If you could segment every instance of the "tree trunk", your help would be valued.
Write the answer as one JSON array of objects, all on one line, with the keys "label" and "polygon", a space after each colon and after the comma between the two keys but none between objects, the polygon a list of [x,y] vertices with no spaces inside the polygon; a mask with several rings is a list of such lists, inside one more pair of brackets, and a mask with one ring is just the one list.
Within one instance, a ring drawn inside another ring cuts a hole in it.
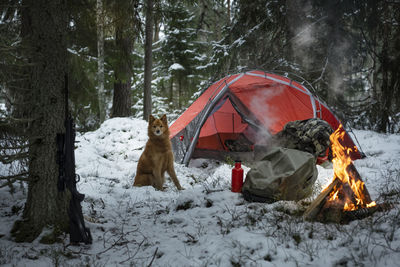
[{"label": "tree trunk", "polygon": [[[378,131],[385,133],[390,129],[389,125],[390,109],[392,105],[392,96],[391,92],[393,88],[390,88],[389,83],[389,76],[390,71],[389,67],[389,56],[388,52],[389,50],[389,46],[388,39],[390,38],[389,27],[388,23],[384,23],[383,27],[382,42],[383,42],[382,47],[380,58],[381,67],[380,71],[382,76],[381,90],[381,99],[379,100],[380,106],[379,122],[378,127]],[[389,19],[387,5],[384,6],[383,19],[387,22]]]},{"label": "tree trunk", "polygon": [[146,20],[145,31],[145,50],[144,65],[145,63],[144,70],[144,102],[143,119],[147,121],[152,110],[152,102],[151,97],[152,89],[151,91],[152,69],[152,46],[153,24],[153,16],[152,12],[153,8],[153,0],[147,0]]},{"label": "tree trunk", "polygon": [[97,0],[96,14],[97,26],[97,41],[98,63],[98,96],[99,114],[100,124],[105,120],[106,111],[105,104],[104,81],[104,22],[103,15],[104,17],[103,10],[103,0]]},{"label": "tree trunk", "polygon": [[[153,15],[152,13],[153,23],[154,32],[153,39],[154,44],[160,40],[160,32],[161,20],[159,16],[155,15],[154,14],[154,8],[153,10]],[[155,0],[155,4],[153,4],[153,6],[155,5],[155,8],[159,13],[161,8],[160,1]]]},{"label": "tree trunk", "polygon": [[[285,4],[287,16],[285,17],[286,21],[286,37],[285,35],[287,45],[285,49],[289,59],[294,61],[299,62],[307,72],[310,67],[308,61],[309,57],[314,58],[308,53],[307,48],[303,43],[299,42],[297,36],[301,35],[301,33],[307,26],[307,11],[304,7],[304,0],[300,1],[296,0],[286,0]],[[305,53],[307,56],[306,60],[304,57]]]},{"label": "tree trunk", "polygon": [[179,110],[181,107],[182,97],[183,99],[182,94],[182,80],[181,76],[179,76],[178,81],[178,106]]},{"label": "tree trunk", "polygon": [[326,48],[328,57],[326,66],[328,87],[326,94],[327,96],[326,101],[329,106],[337,106],[338,103],[343,102],[343,94],[345,90],[344,83],[345,70],[347,66],[347,58],[348,49],[346,45],[348,41],[345,34],[341,28],[341,14],[339,8],[329,8],[326,20],[326,24],[328,35],[329,36],[327,42],[329,44]]},{"label": "tree trunk", "polygon": [[231,5],[230,0],[228,0],[227,3],[227,25],[230,25],[231,21],[230,19],[231,15]]},{"label": "tree trunk", "polygon": [[21,34],[25,55],[32,66],[29,70],[29,86],[28,90],[30,101],[26,106],[32,116],[29,132],[29,171],[28,194],[23,214],[23,220],[15,223],[12,232],[18,242],[31,242],[39,235],[44,227],[52,226],[55,232],[68,230],[69,220],[67,212],[70,194],[65,192],[60,193],[57,188],[58,174],[58,165],[56,161],[56,134],[65,132],[64,121],[64,87],[67,57],[66,35],[67,29],[67,17],[66,2],[61,0],[48,1],[40,0],[24,0],[22,4],[21,17],[22,23]]},{"label": "tree trunk", "polygon": [[173,94],[173,88],[174,84],[173,79],[173,75],[170,80],[169,95],[169,102],[173,104],[171,105],[174,106],[173,99],[174,101]]},{"label": "tree trunk", "polygon": [[127,33],[128,28],[126,30],[123,22],[116,27],[116,41],[117,56],[116,60],[117,62],[114,68],[115,77],[113,103],[111,117],[127,117],[131,116],[131,78],[132,74],[130,58],[131,50],[132,52],[133,42],[131,38]]},{"label": "tree trunk", "polygon": [[126,117],[130,116],[131,110],[131,91],[130,93],[131,86],[130,82],[123,82],[119,81],[114,83],[113,107],[112,110],[112,117]]}]

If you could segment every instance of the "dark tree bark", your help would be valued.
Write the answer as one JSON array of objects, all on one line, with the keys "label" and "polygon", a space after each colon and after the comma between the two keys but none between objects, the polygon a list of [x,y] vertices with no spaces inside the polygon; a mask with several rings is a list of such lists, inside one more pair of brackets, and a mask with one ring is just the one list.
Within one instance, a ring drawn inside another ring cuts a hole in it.
[{"label": "dark tree bark", "polygon": [[124,82],[120,81],[118,82],[114,82],[114,93],[113,98],[112,117],[129,117],[131,114],[131,83],[129,82]]},{"label": "dark tree bark", "polygon": [[[130,58],[130,54],[132,50],[133,44],[132,38],[127,34],[128,29],[125,28],[124,23],[122,23],[116,26],[116,41],[117,56],[117,60],[116,64],[114,68],[115,75],[114,90],[113,103],[111,117],[127,117],[131,116],[131,80],[132,74]],[[125,18],[119,18],[123,20]]]},{"label": "dark tree bark", "polygon": [[173,93],[174,89],[173,91],[174,84],[174,80],[172,76],[170,80],[169,92],[168,97],[169,95],[169,102],[173,104],[174,100],[173,94],[174,92]]},{"label": "dark tree bark", "polygon": [[18,242],[31,242],[39,235],[45,226],[52,226],[55,232],[68,230],[69,221],[67,211],[69,200],[69,193],[57,191],[58,165],[56,161],[56,134],[65,132],[64,121],[64,94],[63,96],[67,57],[66,35],[67,29],[67,18],[66,1],[60,0],[49,1],[41,0],[23,0],[22,5],[22,10],[21,14],[22,24],[21,34],[25,55],[31,66],[28,70],[29,74],[29,83],[24,100],[29,100],[25,106],[33,118],[28,130],[29,136],[29,171],[28,194],[23,214],[23,220],[15,223],[12,232]]},{"label": "dark tree bark", "polygon": [[398,19],[400,19],[400,6],[393,2],[388,3],[377,1],[370,1],[367,6],[360,5],[362,12],[362,16],[359,23],[362,25],[362,43],[367,45],[363,47],[371,60],[371,67],[369,71],[371,86],[372,103],[366,109],[369,114],[369,118],[372,124],[373,129],[380,132],[393,132],[398,124],[398,119],[399,109],[398,102],[400,98],[398,93],[400,82],[400,71],[399,67],[400,57],[398,51],[400,41],[399,34]]},{"label": "dark tree bark", "polygon": [[183,96],[182,83],[182,79],[180,76],[178,79],[178,107],[180,110],[182,101]]},{"label": "dark tree bark", "polygon": [[[391,115],[390,113],[390,109],[392,106],[392,100],[393,98],[391,92],[394,88],[390,84],[390,70],[389,47],[390,31],[388,23],[384,23],[383,26],[382,36],[383,38],[382,51],[380,57],[381,68],[380,71],[382,76],[381,89],[381,98],[379,102],[381,106],[380,111],[380,120],[378,124],[378,132],[388,132],[389,128],[389,119]],[[385,22],[390,19],[388,12],[388,7],[385,5],[383,8],[383,18]]]},{"label": "dark tree bark", "polygon": [[[160,40],[160,36],[161,18],[161,14],[160,9],[161,11],[161,5],[160,1],[156,0],[154,1],[156,2],[152,5],[154,6],[153,11],[152,17],[153,19],[153,29],[154,27],[153,42],[155,43],[159,41]],[[159,12],[158,14],[156,13]]]},{"label": "dark tree bark", "polygon": [[231,18],[231,5],[230,0],[228,0],[227,3],[227,25],[230,25],[231,21],[230,16]]},{"label": "dark tree bark", "polygon": [[147,121],[152,110],[152,101],[151,97],[152,89],[151,91],[152,69],[152,47],[153,25],[153,0],[147,0],[146,20],[145,31],[145,50],[144,65],[145,63],[144,70],[144,102],[143,119]]},{"label": "dark tree bark", "polygon": [[97,0],[96,5],[96,11],[97,33],[97,52],[98,58],[97,62],[98,66],[98,70],[97,74],[98,80],[98,95],[99,115],[100,123],[104,122],[106,115],[106,105],[105,101],[104,82],[104,17],[103,4],[103,0]]}]

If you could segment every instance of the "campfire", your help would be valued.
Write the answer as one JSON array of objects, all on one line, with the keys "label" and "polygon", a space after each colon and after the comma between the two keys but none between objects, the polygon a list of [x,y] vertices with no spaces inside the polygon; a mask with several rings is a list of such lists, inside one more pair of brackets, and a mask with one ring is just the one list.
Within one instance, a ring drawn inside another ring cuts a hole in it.
[{"label": "campfire", "polygon": [[378,205],[372,200],[368,191],[357,170],[353,164],[349,154],[352,150],[358,148],[351,148],[343,146],[341,142],[345,134],[341,124],[338,128],[330,137],[333,160],[334,176],[332,181],[311,204],[304,214],[304,218],[308,220],[316,220],[326,222],[346,223],[352,220],[366,217],[377,211],[386,209],[388,205]]}]

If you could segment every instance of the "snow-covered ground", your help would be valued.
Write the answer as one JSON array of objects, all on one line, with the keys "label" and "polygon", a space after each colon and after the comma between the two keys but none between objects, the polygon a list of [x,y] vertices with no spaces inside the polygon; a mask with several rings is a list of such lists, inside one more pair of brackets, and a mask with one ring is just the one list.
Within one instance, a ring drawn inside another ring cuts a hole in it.
[{"label": "snow-covered ground", "polygon": [[15,266],[190,266],[400,266],[400,136],[379,134],[369,131],[355,131],[367,158],[354,161],[373,199],[379,202],[394,202],[394,208],[389,211],[376,213],[372,216],[362,220],[354,221],[347,225],[327,224],[303,221],[302,214],[308,204],[332,178],[333,171],[331,165],[325,168],[318,166],[319,174],[313,197],[299,202],[281,201],[271,204],[245,202],[240,194],[230,192],[230,182],[231,166],[211,160],[192,160],[188,168],[175,163],[178,178],[185,190],[177,191],[172,182],[168,179],[166,191],[160,192],[150,187],[132,188],[138,159],[147,140],[147,124],[141,119],[116,118],[106,121],[98,130],[77,137],[76,161],[77,171],[80,175],[79,191],[86,195],[83,205],[83,212],[93,237],[93,245],[76,247],[68,246],[68,236],[64,238],[64,244],[45,245],[38,242],[17,244],[11,240],[10,231],[13,222],[21,216],[26,196],[26,186],[17,186],[17,190],[12,196],[6,187],[0,189],[0,265]]}]

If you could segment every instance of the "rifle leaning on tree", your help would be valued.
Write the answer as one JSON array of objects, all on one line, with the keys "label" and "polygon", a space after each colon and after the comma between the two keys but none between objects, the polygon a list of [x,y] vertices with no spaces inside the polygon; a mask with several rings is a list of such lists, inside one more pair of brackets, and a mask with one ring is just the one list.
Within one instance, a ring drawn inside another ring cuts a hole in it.
[{"label": "rifle leaning on tree", "polygon": [[74,154],[75,132],[75,127],[74,122],[68,110],[68,78],[65,74],[65,134],[61,133],[57,134],[57,144],[58,148],[57,155],[57,162],[59,165],[58,190],[59,192],[63,192],[66,186],[71,193],[71,198],[68,213],[70,221],[70,242],[74,244],[82,242],[86,244],[92,244],[92,237],[89,229],[85,225],[83,217],[81,203],[84,199],[85,195],[78,192],[76,186],[80,179],[79,175],[75,173],[75,159]]}]

